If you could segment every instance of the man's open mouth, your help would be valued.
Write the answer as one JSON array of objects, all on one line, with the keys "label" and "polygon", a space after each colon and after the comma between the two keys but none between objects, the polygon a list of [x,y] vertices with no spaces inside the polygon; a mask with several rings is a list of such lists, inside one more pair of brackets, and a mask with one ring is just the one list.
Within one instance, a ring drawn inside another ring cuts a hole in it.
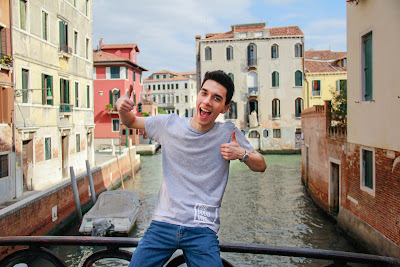
[{"label": "man's open mouth", "polygon": [[207,118],[209,115],[210,117],[211,111],[208,110],[203,108],[200,108],[200,114],[201,118]]}]

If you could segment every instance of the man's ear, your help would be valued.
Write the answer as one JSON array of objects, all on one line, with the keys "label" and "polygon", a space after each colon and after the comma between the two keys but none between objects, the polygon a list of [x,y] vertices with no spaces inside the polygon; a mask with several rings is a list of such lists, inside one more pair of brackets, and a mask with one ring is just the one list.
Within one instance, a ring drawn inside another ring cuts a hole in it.
[{"label": "man's ear", "polygon": [[230,104],[226,105],[225,106],[225,107],[222,113],[221,111],[221,114],[224,114],[229,110]]}]

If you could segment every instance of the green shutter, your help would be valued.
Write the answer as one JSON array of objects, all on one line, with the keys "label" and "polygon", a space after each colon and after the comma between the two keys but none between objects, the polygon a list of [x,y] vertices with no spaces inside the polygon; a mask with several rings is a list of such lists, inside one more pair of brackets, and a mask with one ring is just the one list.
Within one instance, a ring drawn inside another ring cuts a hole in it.
[{"label": "green shutter", "polygon": [[22,101],[23,103],[27,103],[28,101],[28,71],[24,69],[22,71]]},{"label": "green shutter", "polygon": [[365,64],[364,68],[365,76],[365,100],[370,102],[373,98],[373,92],[372,81],[373,83],[372,77],[373,73],[372,58],[372,32],[364,36],[364,60]]},{"label": "green shutter", "polygon": [[113,104],[113,93],[110,89],[109,94],[109,102],[112,106]]},{"label": "green shutter", "polygon": [[47,104],[52,105],[53,105],[54,96],[53,91],[53,89],[52,76],[47,76],[47,94],[48,98],[50,96],[53,98],[47,100]]},{"label": "green shutter", "polygon": [[43,10],[42,12],[42,28],[43,32],[42,35],[43,39],[47,40],[47,19],[46,15],[47,15]]},{"label": "green shutter", "polygon": [[20,0],[20,28],[24,30],[26,30],[26,0]]},{"label": "green shutter", "polygon": [[90,108],[90,87],[91,86],[87,85],[87,108]]},{"label": "green shutter", "polygon": [[63,35],[64,30],[63,23],[62,21],[59,21],[59,37],[60,49],[62,49],[62,44],[64,43],[63,38],[64,40],[64,33]]},{"label": "green shutter", "polygon": [[78,83],[75,82],[75,105],[77,108],[79,103],[78,102],[78,89],[79,91]]},{"label": "green shutter", "polygon": [[373,189],[373,151],[363,150],[364,170],[364,180],[365,186],[370,188]]},{"label": "green shutter", "polygon": [[44,73],[43,75],[42,73],[42,105],[43,105],[47,104],[45,103],[46,99],[46,94],[45,96],[46,92],[45,77]]},{"label": "green shutter", "polygon": [[70,102],[69,86],[69,82],[70,81],[66,80],[66,85],[65,96],[66,100],[65,98],[67,104],[71,103]]}]

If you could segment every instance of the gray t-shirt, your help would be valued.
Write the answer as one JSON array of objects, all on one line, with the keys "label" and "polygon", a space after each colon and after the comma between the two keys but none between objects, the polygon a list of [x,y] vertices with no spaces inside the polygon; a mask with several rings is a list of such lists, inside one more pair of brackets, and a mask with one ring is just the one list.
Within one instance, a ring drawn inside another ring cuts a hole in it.
[{"label": "gray t-shirt", "polygon": [[219,212],[229,173],[229,161],[224,159],[221,154],[221,144],[231,142],[231,136],[234,129],[239,145],[249,151],[253,151],[253,148],[241,132],[230,122],[215,122],[212,128],[205,132],[198,131],[191,126],[189,118],[181,118],[174,114],[169,115],[159,115],[147,118],[145,122],[145,128],[149,138],[161,144],[163,171],[163,177],[157,203],[153,215],[153,220],[190,227],[208,227],[217,233],[220,225]]}]

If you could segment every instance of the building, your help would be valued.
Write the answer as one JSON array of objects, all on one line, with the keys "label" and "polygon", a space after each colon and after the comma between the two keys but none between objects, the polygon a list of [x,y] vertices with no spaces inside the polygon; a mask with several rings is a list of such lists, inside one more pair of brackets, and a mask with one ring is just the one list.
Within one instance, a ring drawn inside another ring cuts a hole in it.
[{"label": "building", "polygon": [[305,52],[305,80],[303,96],[305,109],[317,105],[324,105],[324,100],[332,100],[336,94],[339,94],[342,90],[347,89],[347,52],[333,52],[329,50],[309,50]]},{"label": "building", "polygon": [[347,127],[332,126],[329,100],[322,106],[317,105],[303,111],[302,116],[303,141],[302,154],[302,179],[315,203],[336,218],[338,226],[356,240],[362,246],[374,253],[400,258],[400,204],[399,200],[400,190],[400,145],[399,132],[400,96],[398,88],[400,77],[392,74],[400,58],[396,44],[400,41],[400,37],[392,34],[400,23],[400,6],[397,0],[379,1],[353,0],[347,3],[347,40],[348,56]]},{"label": "building", "polygon": [[268,28],[264,23],[255,23],[251,24],[232,25],[231,30],[224,33],[208,33],[202,40],[201,36],[196,36],[197,74],[198,89],[204,74],[208,71],[220,69],[228,73],[235,83],[235,91],[229,111],[224,116],[220,115],[219,120],[227,120],[232,122],[243,131],[255,149],[266,151],[299,150],[301,146],[300,138],[301,134],[301,111],[303,107],[303,83],[304,63],[303,59],[304,35],[298,26]]},{"label": "building", "polygon": [[143,81],[147,92],[151,95],[152,100],[158,103],[158,107],[164,110],[168,113],[177,113],[179,116],[192,117],[195,111],[197,95],[196,76],[196,72],[184,72],[178,73],[165,70],[153,73]]},{"label": "building", "polygon": [[13,72],[11,33],[11,9],[9,1],[1,1],[0,4],[0,203],[21,195],[22,191],[21,185],[17,188],[15,177],[15,163],[16,153],[15,146],[16,138],[14,128],[14,89],[12,72]]},{"label": "building", "polygon": [[[95,129],[95,145],[100,148],[106,146],[124,144],[129,144],[129,138],[135,146],[139,143],[139,134],[138,130],[132,129],[121,129],[121,124],[115,103],[119,97],[125,94],[128,89],[133,89],[132,96],[133,101],[140,106],[143,102],[142,72],[147,70],[137,64],[138,53],[141,52],[136,44],[103,44],[102,38],[99,44],[99,48],[94,51],[94,68],[93,72],[94,86],[94,94],[95,108],[94,108],[96,128]],[[140,116],[141,111],[137,109],[135,112]]]},{"label": "building", "polygon": [[12,0],[12,28],[14,59],[15,102],[16,131],[21,138],[16,145],[21,152],[21,156],[17,161],[17,184],[21,183],[24,190],[41,190],[61,181],[65,177],[69,176],[69,169],[72,165],[76,173],[86,170],[86,159],[93,165],[94,161],[93,136],[94,125],[92,72],[93,68],[92,53],[92,0],[83,1],[61,0],[53,1],[29,0]]}]

